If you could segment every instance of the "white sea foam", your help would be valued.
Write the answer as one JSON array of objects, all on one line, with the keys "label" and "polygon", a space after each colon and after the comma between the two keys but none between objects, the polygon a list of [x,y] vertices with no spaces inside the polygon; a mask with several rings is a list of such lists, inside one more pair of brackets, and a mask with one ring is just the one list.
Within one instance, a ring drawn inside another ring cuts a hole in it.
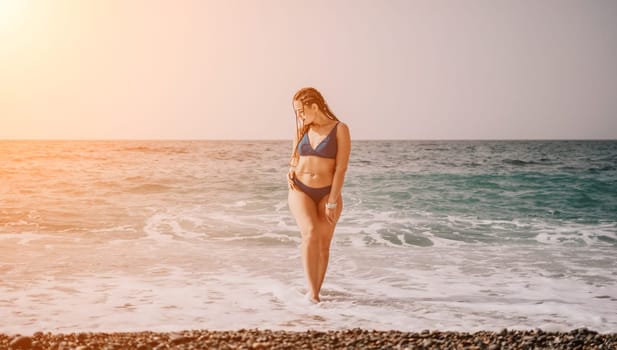
[{"label": "white sea foam", "polygon": [[[464,330],[543,327],[554,330],[563,330],[584,326],[601,331],[609,331],[617,326],[614,310],[617,302],[616,276],[608,277],[602,273],[602,266],[582,268],[576,260],[580,258],[574,250],[564,263],[562,278],[548,277],[555,273],[530,263],[534,258],[554,253],[543,250],[517,250],[469,245],[453,251],[447,247],[399,249],[334,244],[329,271],[322,295],[323,303],[312,307],[304,298],[305,284],[298,247],[265,247],[240,249],[206,242],[184,245],[180,240],[156,240],[162,246],[154,251],[138,242],[122,248],[134,255],[134,261],[153,265],[134,266],[129,264],[114,272],[91,273],[73,267],[73,274],[34,275],[25,286],[20,282],[0,286],[0,319],[11,319],[11,323],[0,323],[0,331],[25,333],[40,330],[66,331],[87,330],[112,331],[139,330],[175,330],[192,328],[230,329],[241,328],[306,329],[334,329],[360,327],[381,329],[418,330],[429,328]],[[197,263],[198,251],[209,255],[214,263]],[[21,275],[19,271],[11,270],[8,277]],[[27,269],[25,264],[15,269]]]},{"label": "white sea foam", "polygon": [[[536,237],[536,241],[546,244],[554,244],[579,245],[583,244],[588,246],[600,244],[613,245],[617,242],[617,223],[591,224],[586,224],[570,223],[566,225],[551,225],[543,223],[537,223],[539,233]],[[606,237],[609,240],[603,241],[600,237]]]},{"label": "white sea foam", "polygon": [[45,239],[47,240],[51,239],[56,240],[64,238],[53,235],[27,232],[22,233],[6,234],[0,234],[0,240],[15,240],[16,243],[20,245],[25,245],[32,242]]}]

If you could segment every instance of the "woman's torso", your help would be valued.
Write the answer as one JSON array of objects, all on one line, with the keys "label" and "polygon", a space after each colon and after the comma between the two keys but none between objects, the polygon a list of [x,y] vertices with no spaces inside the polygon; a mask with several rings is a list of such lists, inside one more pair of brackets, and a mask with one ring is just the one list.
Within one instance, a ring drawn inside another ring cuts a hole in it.
[{"label": "woman's torso", "polygon": [[311,187],[324,187],[332,184],[336,161],[335,160],[337,149],[336,131],[338,122],[326,129],[320,134],[310,128],[299,143],[298,146],[299,159],[295,171],[296,177],[304,184]]}]

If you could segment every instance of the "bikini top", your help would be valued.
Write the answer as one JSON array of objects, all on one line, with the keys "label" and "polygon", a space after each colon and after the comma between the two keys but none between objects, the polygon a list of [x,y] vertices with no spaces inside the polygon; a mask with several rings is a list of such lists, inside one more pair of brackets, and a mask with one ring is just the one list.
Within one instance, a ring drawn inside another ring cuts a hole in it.
[{"label": "bikini top", "polygon": [[310,143],[308,136],[308,130],[304,135],[298,145],[297,151],[300,156],[316,156],[326,158],[336,158],[337,150],[337,146],[336,131],[338,124],[338,122],[326,137],[313,149]]}]

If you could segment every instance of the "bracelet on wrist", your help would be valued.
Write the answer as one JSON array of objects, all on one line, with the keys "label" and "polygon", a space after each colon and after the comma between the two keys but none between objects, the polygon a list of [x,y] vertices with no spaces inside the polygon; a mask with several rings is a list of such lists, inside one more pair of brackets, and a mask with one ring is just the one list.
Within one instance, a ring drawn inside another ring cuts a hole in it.
[{"label": "bracelet on wrist", "polygon": [[335,209],[337,207],[337,203],[336,202],[332,203],[326,202],[325,207],[328,209]]}]

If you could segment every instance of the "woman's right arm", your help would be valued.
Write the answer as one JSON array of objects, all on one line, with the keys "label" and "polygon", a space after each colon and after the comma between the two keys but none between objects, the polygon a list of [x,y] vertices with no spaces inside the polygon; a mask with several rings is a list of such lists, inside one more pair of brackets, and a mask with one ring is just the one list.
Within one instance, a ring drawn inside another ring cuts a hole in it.
[{"label": "woman's right arm", "polygon": [[295,150],[297,142],[297,135],[295,135],[292,144],[292,152],[290,158],[290,165],[287,176],[288,184],[289,188],[293,190],[296,190],[296,186],[293,180],[295,177],[295,170],[296,164],[292,165],[291,160],[295,154]]}]

